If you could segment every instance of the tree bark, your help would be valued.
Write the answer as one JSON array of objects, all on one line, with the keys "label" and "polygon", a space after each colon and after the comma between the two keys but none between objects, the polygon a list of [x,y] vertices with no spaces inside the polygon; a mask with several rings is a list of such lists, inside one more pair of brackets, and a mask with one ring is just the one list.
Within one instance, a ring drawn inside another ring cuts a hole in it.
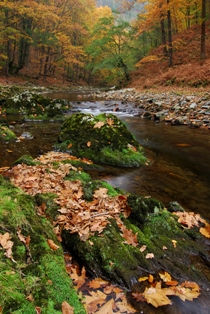
[{"label": "tree bark", "polygon": [[168,53],[166,45],[166,38],[165,25],[164,20],[162,17],[160,22],[161,26],[161,36],[163,48],[163,53],[165,57],[166,55],[167,57]]},{"label": "tree bark", "polygon": [[202,62],[205,60],[206,56],[206,0],[202,0],[202,9],[201,16],[202,20],[201,25],[201,44],[200,57]]},{"label": "tree bark", "polygon": [[170,7],[169,9],[170,0],[167,0],[168,7],[167,12],[168,28],[168,44],[169,48],[168,49],[169,63],[169,67],[172,67],[173,65],[173,52],[172,35],[172,29],[171,14]]}]

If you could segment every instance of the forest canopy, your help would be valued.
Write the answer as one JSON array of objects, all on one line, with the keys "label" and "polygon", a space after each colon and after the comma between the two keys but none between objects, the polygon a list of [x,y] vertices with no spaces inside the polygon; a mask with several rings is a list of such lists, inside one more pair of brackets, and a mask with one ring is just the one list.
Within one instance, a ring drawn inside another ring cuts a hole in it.
[{"label": "forest canopy", "polygon": [[[141,0],[107,1],[81,0],[39,0],[35,1],[21,0],[6,0],[0,2],[0,65],[2,73],[8,75],[22,74],[34,78],[58,77],[73,82],[88,82],[94,84],[123,85],[129,81],[131,72],[143,64],[157,60],[160,56],[151,52],[161,45],[162,49],[161,60],[167,60],[169,68],[174,65],[173,55],[177,48],[182,49],[185,44],[182,40],[174,41],[174,36],[196,25],[200,28],[200,58],[203,62],[206,58],[206,22],[210,14],[210,1],[202,0],[191,1],[187,0],[151,0],[145,1]],[[139,10],[138,15],[134,20],[128,22],[122,19],[132,10]]]}]

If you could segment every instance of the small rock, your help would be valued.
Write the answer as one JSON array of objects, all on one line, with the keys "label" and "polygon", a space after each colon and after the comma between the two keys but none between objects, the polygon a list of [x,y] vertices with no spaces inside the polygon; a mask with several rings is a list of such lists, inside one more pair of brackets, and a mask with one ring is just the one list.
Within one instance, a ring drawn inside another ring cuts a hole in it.
[{"label": "small rock", "polygon": [[179,212],[179,211],[183,212],[185,211],[183,207],[177,202],[175,201],[171,201],[173,202],[170,202],[168,206],[168,210],[171,212]]},{"label": "small rock", "polygon": [[197,105],[195,102],[190,105],[190,109],[194,109],[198,106]]},{"label": "small rock", "polygon": [[32,134],[29,132],[23,132],[20,137],[25,139],[32,140],[34,138]]}]

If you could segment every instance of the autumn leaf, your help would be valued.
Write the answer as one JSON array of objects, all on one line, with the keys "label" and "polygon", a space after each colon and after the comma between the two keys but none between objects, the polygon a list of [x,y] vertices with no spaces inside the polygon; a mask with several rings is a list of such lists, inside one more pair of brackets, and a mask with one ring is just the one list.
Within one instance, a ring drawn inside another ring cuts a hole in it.
[{"label": "autumn leaf", "polygon": [[72,142],[71,144],[70,142],[67,147],[69,149],[73,146]]},{"label": "autumn leaf", "polygon": [[144,253],[143,252],[148,248],[146,247],[148,246],[144,245],[140,248],[140,252]]},{"label": "autumn leaf", "polygon": [[99,311],[96,312],[96,314],[109,314],[113,313],[114,301],[113,299],[110,299],[107,303],[100,308]]},{"label": "autumn leaf", "polygon": [[194,212],[174,212],[173,214],[179,217],[178,220],[179,224],[180,223],[184,226],[189,229],[194,227],[199,227],[199,223],[205,223],[207,222],[203,219],[201,217],[199,214],[195,214]]},{"label": "autumn leaf", "polygon": [[104,279],[99,278],[95,278],[97,279],[94,279],[88,283],[88,285],[90,288],[97,289],[108,284],[108,282],[103,280]]},{"label": "autumn leaf", "polygon": [[171,241],[175,249],[177,246],[177,241],[175,240],[173,240]]},{"label": "autumn leaf", "polygon": [[72,306],[70,306],[65,300],[62,304],[62,314],[74,314],[74,310]]},{"label": "autumn leaf", "polygon": [[132,295],[137,302],[145,302],[146,300],[142,293],[132,293]]},{"label": "autumn leaf", "polygon": [[114,120],[110,118],[107,118],[106,121],[109,126],[113,126],[114,124]]},{"label": "autumn leaf", "polygon": [[94,198],[98,199],[99,198],[104,198],[108,197],[108,193],[107,195],[108,189],[106,188],[100,188],[97,190],[95,190],[94,195],[93,193]]},{"label": "autumn leaf", "polygon": [[210,238],[210,224],[207,223],[205,227],[201,227],[200,230],[199,230],[201,234],[207,238]]},{"label": "autumn leaf", "polygon": [[86,143],[87,147],[90,147],[92,145],[91,141],[89,141]]},{"label": "autumn leaf", "polygon": [[166,292],[161,288],[161,284],[162,283],[158,282],[155,287],[146,288],[143,294],[144,298],[146,299],[147,303],[151,304],[155,307],[157,308],[157,307],[165,305],[170,305],[171,303],[170,299],[167,297]]},{"label": "autumn leaf", "polygon": [[148,259],[153,259],[154,258],[154,254],[152,253],[148,253],[145,258]]},{"label": "autumn leaf", "polygon": [[0,244],[6,252],[4,254],[5,256],[13,261],[14,261],[12,254],[12,248],[14,243],[11,241],[11,237],[9,233],[8,232],[4,234],[0,234]]},{"label": "autumn leaf", "polygon": [[137,280],[140,282],[143,282],[148,280],[148,276],[144,276],[146,277],[141,277]]},{"label": "autumn leaf", "polygon": [[159,273],[160,278],[165,282],[168,282],[172,280],[171,275],[169,273],[165,272],[163,273]]},{"label": "autumn leaf", "polygon": [[52,250],[56,250],[59,249],[59,246],[55,244],[53,240],[49,239],[47,241],[49,246]]},{"label": "autumn leaf", "polygon": [[94,126],[94,128],[99,128],[99,129],[105,125],[105,123],[101,121],[97,122]]}]

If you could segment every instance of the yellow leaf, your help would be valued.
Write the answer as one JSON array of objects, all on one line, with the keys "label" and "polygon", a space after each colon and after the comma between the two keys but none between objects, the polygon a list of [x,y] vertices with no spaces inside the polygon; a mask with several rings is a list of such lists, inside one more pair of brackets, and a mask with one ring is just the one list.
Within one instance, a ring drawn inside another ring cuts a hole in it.
[{"label": "yellow leaf", "polygon": [[160,282],[156,284],[156,287],[154,287],[146,288],[143,294],[144,298],[146,299],[147,303],[151,304],[155,307],[157,308],[157,307],[165,305],[170,305],[171,303],[170,299],[167,296],[164,290],[164,289],[161,288],[161,284]]},{"label": "yellow leaf", "polygon": [[202,235],[208,238],[210,238],[210,224],[206,224],[206,226],[201,228],[199,229],[201,230],[199,230]]},{"label": "yellow leaf", "polygon": [[141,277],[137,280],[140,282],[143,282],[149,279],[147,278],[149,277]]},{"label": "yellow leaf", "polygon": [[172,243],[174,247],[175,249],[177,245],[177,241],[176,240],[172,240]]},{"label": "yellow leaf", "polygon": [[99,129],[105,125],[105,123],[101,121],[97,122],[94,126],[94,128],[99,128]]},{"label": "yellow leaf", "polygon": [[172,280],[171,275],[169,273],[165,272],[164,274],[160,273],[159,274],[160,278],[165,282],[168,282]]}]

